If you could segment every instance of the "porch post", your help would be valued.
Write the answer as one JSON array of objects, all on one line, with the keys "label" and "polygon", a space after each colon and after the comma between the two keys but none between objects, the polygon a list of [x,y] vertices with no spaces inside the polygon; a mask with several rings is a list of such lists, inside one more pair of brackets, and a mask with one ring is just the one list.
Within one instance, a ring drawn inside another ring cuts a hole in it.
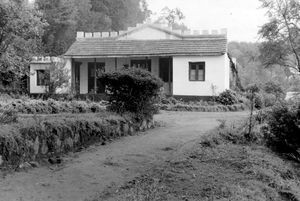
[{"label": "porch post", "polygon": [[76,93],[75,86],[75,62],[73,58],[71,58],[71,86],[72,92]]},{"label": "porch post", "polygon": [[172,57],[169,58],[169,62],[168,69],[169,67],[168,71],[169,71],[168,75],[168,79],[169,91],[170,95],[172,95],[172,88],[171,79],[172,73],[171,75],[172,63]]},{"label": "porch post", "polygon": [[97,71],[96,66],[96,57],[94,60],[94,93],[97,94],[97,74],[96,69]]},{"label": "porch post", "polygon": [[[147,57],[145,58],[146,62],[146,70],[148,70],[149,72],[148,60],[150,59]],[[151,72],[152,71],[150,71],[150,72]]]},{"label": "porch post", "polygon": [[117,56],[115,59],[115,70],[117,70]]}]

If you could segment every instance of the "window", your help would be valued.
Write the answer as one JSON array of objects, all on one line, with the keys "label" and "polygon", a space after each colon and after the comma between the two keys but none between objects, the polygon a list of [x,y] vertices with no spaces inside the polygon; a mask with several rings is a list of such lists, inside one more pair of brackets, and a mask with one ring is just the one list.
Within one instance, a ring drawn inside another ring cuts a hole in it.
[{"label": "window", "polygon": [[151,72],[151,60],[149,59],[145,59],[141,60],[131,60],[131,67],[139,68],[147,70]]},{"label": "window", "polygon": [[38,70],[36,71],[37,75],[37,86],[46,86],[50,80],[50,76],[49,78],[50,72],[47,70]]},{"label": "window", "polygon": [[189,80],[192,81],[205,81],[205,62],[190,62],[189,65]]}]

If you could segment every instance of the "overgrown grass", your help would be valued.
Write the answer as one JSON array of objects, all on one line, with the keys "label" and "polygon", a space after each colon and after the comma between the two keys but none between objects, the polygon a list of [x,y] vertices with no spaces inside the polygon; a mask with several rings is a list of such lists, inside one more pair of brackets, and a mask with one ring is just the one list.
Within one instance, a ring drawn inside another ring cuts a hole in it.
[{"label": "overgrown grass", "polygon": [[182,152],[171,154],[174,156],[162,165],[155,168],[125,185],[116,194],[116,191],[111,192],[110,196],[95,199],[94,201],[105,200],[121,200],[140,201],[144,200],[153,201],[201,200],[205,201],[218,200],[246,201],[259,200],[263,201],[268,200],[277,201],[300,200],[300,165],[279,156],[271,150],[266,147],[264,139],[260,132],[260,125],[256,124],[254,132],[251,136],[247,135],[247,125],[246,121],[227,123],[222,119],[220,126],[199,140],[192,149],[182,154]]}]

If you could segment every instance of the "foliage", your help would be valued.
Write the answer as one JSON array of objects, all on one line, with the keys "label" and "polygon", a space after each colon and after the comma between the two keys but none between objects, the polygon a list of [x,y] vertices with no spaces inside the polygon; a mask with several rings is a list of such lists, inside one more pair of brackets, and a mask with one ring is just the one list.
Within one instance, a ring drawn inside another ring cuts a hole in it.
[{"label": "foliage", "polygon": [[44,48],[44,52],[52,56],[62,55],[74,41],[77,30],[88,32],[105,31],[118,31],[142,22],[146,18],[149,13],[146,2],[143,0],[116,0],[112,1],[108,0],[89,0],[85,1],[79,0],[35,0],[39,11],[43,13],[43,18],[49,23],[49,27],[47,28],[43,37]]},{"label": "foliage", "polygon": [[169,27],[172,27],[172,29],[183,30],[188,30],[187,26],[181,21],[185,18],[185,17],[183,13],[179,8],[171,9],[168,7],[164,7],[160,12],[158,19],[156,19],[154,23],[167,23]]},{"label": "foliage", "polygon": [[259,33],[266,41],[262,43],[261,48],[261,58],[265,66],[270,67],[268,66],[278,65],[296,70],[296,71],[300,72],[300,2],[297,0],[279,0],[275,1],[271,0],[261,0],[262,4],[262,7],[268,9],[267,13],[269,17],[269,21],[261,27]]},{"label": "foliage", "polygon": [[155,104],[157,101],[160,89],[163,85],[160,79],[149,72],[145,70],[134,68],[129,69],[124,69],[120,71],[105,73],[100,76],[100,80],[105,84],[106,88],[106,92],[109,97],[110,106],[109,109],[118,113],[122,113],[129,112],[134,113],[138,118],[147,117],[152,117],[156,110]]},{"label": "foliage", "polygon": [[236,67],[238,71],[242,86],[247,86],[250,84],[254,83],[258,85],[263,85],[267,82],[271,82],[280,83],[281,87],[285,90],[292,90],[300,88],[300,80],[299,76],[292,76],[291,72],[287,68],[283,68],[279,66],[275,66],[272,68],[264,68],[263,62],[260,56],[262,54],[259,48],[261,43],[232,42],[228,42],[228,51],[231,56],[237,59],[237,63]]},{"label": "foliage", "polygon": [[276,95],[269,93],[265,93],[263,92],[260,94],[262,98],[263,103],[262,101],[262,103],[264,107],[268,107],[273,106],[279,101],[277,97],[276,96]]},{"label": "foliage", "polygon": [[232,105],[238,103],[237,94],[233,91],[229,90],[225,90],[225,91],[219,94],[216,98],[216,102],[217,102],[224,105]]},{"label": "foliage", "polygon": [[160,96],[160,101],[158,105],[161,110],[172,111],[182,111],[213,112],[225,112],[242,111],[248,109],[248,102],[249,100],[242,96],[237,95],[238,103],[231,105],[223,105],[217,102],[213,101],[206,101],[202,100],[194,101],[184,101],[180,99],[179,100],[173,97],[166,98],[165,96]]},{"label": "foliage", "polygon": [[281,153],[286,153],[290,154],[300,162],[300,155],[299,151],[300,145],[300,104],[290,106],[282,103],[273,107],[272,111],[269,112],[269,116],[267,120],[267,124],[268,126],[266,131],[265,129],[265,134],[269,145],[277,151]]},{"label": "foliage", "polygon": [[19,113],[28,114],[47,114],[70,113],[90,113],[88,112],[96,113],[104,111],[106,107],[104,103],[100,102],[90,102],[88,103],[84,101],[56,101],[52,99],[44,100],[46,101],[40,100],[34,100],[28,99],[24,100],[20,99],[15,99],[17,100],[13,100],[2,102],[0,100],[0,112],[3,111],[3,112],[8,111],[14,111]]},{"label": "foliage", "polygon": [[265,105],[264,102],[265,104],[264,100],[265,102],[264,98],[261,93],[255,93],[254,96],[254,108],[260,110],[258,109],[262,109]]},{"label": "foliage", "polygon": [[50,65],[46,72],[46,79],[44,79],[48,81],[46,82],[47,90],[47,95],[49,96],[53,94],[55,94],[58,89],[66,89],[69,87],[70,73],[68,69],[66,68],[65,67],[65,62],[61,59],[57,60],[53,60]]},{"label": "foliage", "polygon": [[25,5],[24,1],[13,0],[8,1],[0,1],[0,74],[0,81],[10,83],[17,80],[21,79],[24,75],[28,75],[28,65],[33,55],[38,54],[40,49],[41,38],[43,34],[43,30],[47,24],[42,20],[40,14],[34,10]]},{"label": "foliage", "polygon": [[284,95],[284,91],[281,85],[277,83],[270,81],[268,83],[267,81],[264,85],[263,89],[266,93],[273,94],[278,98],[283,97]]},{"label": "foliage", "polygon": [[18,116],[17,117],[17,112],[13,110],[9,109],[10,110],[5,110],[1,113],[0,114],[0,124],[6,124],[13,123],[17,122]]},{"label": "foliage", "polygon": [[18,167],[20,163],[38,160],[42,158],[61,155],[70,151],[74,151],[98,142],[105,144],[108,141],[122,136],[131,135],[137,130],[139,129],[139,125],[132,122],[130,118],[124,118],[112,113],[104,112],[100,114],[71,115],[73,114],[40,116],[35,115],[24,118],[20,118],[19,122],[9,125],[1,125],[0,136],[0,154],[4,163],[0,166],[13,167]]}]

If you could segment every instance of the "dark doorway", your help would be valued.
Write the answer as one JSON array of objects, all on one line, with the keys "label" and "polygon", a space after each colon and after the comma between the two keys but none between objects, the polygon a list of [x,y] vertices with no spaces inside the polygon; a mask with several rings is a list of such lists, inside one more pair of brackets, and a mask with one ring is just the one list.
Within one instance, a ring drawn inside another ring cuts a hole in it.
[{"label": "dark doorway", "polygon": [[102,73],[105,72],[105,63],[99,62],[89,62],[88,65],[88,92],[91,93],[104,93],[105,91],[105,87],[100,81],[97,77],[98,76]]},{"label": "dark doorway", "polygon": [[164,84],[164,89],[166,94],[168,95],[172,95],[172,91],[173,73],[173,59],[170,57],[166,58],[160,58],[159,61],[159,77],[163,80]]}]

